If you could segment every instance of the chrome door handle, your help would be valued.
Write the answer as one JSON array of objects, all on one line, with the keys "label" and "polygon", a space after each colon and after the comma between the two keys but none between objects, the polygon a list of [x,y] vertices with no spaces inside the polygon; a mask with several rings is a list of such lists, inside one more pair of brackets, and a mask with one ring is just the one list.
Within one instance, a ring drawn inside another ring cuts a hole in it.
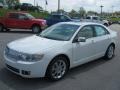
[{"label": "chrome door handle", "polygon": [[94,43],[94,40],[92,40],[92,43]]}]

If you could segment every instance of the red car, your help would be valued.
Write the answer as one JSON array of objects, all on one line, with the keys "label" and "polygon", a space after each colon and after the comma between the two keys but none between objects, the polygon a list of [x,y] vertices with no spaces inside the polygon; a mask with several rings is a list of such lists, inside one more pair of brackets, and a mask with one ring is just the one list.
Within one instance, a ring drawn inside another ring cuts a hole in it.
[{"label": "red car", "polygon": [[44,27],[46,27],[46,20],[40,19],[36,19],[31,15],[29,13],[19,12],[12,12],[5,15],[7,16],[4,17],[0,17],[0,30],[1,32],[5,30],[7,31],[11,29],[11,28],[14,29],[33,29],[31,30],[35,33],[37,33],[41,32]]}]

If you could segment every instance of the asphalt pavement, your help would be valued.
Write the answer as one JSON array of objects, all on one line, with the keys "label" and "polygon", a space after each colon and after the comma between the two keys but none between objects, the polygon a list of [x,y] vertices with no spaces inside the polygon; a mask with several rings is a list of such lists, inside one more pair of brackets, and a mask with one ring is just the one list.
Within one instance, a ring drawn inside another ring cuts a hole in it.
[{"label": "asphalt pavement", "polygon": [[55,82],[53,82],[43,78],[30,79],[19,77],[21,76],[16,75],[5,69],[4,63],[3,52],[6,45],[8,43],[14,40],[32,35],[34,35],[30,32],[16,31],[8,32],[4,32],[0,33],[0,90],[120,90],[120,26],[118,25],[113,25],[108,28],[110,28],[118,32],[118,37],[116,49],[115,56],[112,60],[107,61],[103,59],[102,58],[88,63],[72,69],[69,71],[65,78],[59,81]]}]

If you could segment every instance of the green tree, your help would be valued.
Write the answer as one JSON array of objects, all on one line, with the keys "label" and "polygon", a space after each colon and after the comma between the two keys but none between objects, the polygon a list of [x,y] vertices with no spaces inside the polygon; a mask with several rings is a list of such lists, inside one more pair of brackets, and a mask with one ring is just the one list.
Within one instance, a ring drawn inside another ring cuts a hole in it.
[{"label": "green tree", "polygon": [[78,12],[79,16],[82,18],[84,18],[86,14],[86,10],[82,7],[81,6]]},{"label": "green tree", "polygon": [[94,11],[89,11],[88,10],[87,15],[98,15],[98,13]]},{"label": "green tree", "polygon": [[77,10],[76,12],[73,8],[69,13],[70,17],[77,17],[78,15]]}]

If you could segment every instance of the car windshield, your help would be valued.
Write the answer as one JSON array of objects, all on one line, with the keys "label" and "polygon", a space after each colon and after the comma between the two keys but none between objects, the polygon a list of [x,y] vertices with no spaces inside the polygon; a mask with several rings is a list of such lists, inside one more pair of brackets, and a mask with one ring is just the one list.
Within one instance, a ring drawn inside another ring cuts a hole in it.
[{"label": "car windshield", "polygon": [[30,19],[35,19],[35,17],[31,16],[33,15],[27,14],[25,15]]},{"label": "car windshield", "polygon": [[71,39],[73,35],[77,30],[80,26],[79,25],[67,24],[58,24],[54,25],[48,28],[42,32],[39,36],[45,38],[56,40],[67,41]]}]

